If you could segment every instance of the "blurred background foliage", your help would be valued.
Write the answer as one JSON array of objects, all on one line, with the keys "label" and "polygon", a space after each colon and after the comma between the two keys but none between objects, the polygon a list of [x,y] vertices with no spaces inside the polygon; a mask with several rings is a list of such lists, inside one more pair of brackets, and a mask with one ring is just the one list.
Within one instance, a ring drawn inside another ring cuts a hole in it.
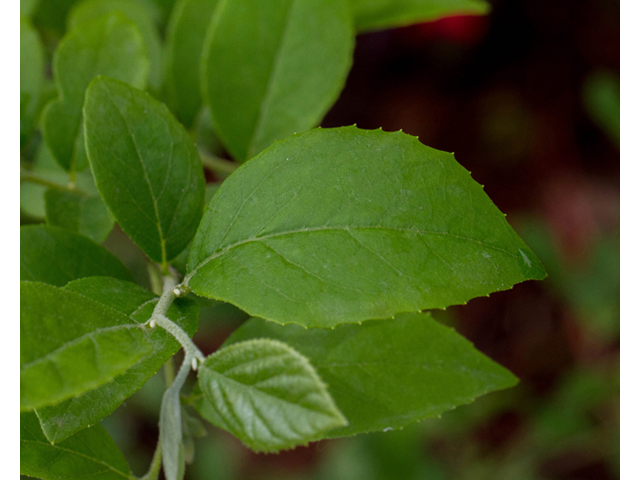
[{"label": "blurred background foliage", "polygon": [[[344,92],[322,125],[328,127],[355,124],[363,128],[403,129],[434,148],[454,152],[544,263],[550,276],[544,282],[529,282],[436,314],[439,320],[455,327],[483,352],[514,372],[522,380],[516,388],[482,397],[477,402],[403,430],[321,442],[276,455],[253,454],[228,433],[190,421],[188,453],[196,453],[186,478],[225,480],[418,480],[578,480],[619,478],[619,129],[619,3],[611,0],[494,0],[492,13],[485,17],[461,16],[409,27],[358,36],[354,64]],[[123,450],[136,474],[145,472],[156,444],[159,407],[165,384],[162,371],[103,423]],[[214,351],[247,316],[228,304],[201,300],[201,324],[195,340],[206,355]],[[75,0],[21,0],[21,11],[30,13],[50,55],[65,29],[66,14]],[[140,283],[148,284],[145,258],[121,231],[114,230],[105,244],[129,266]],[[23,220],[41,215],[36,184],[22,196]],[[201,148],[221,154],[205,115],[196,134]],[[174,0],[144,0],[152,10],[162,32]],[[57,168],[43,152],[41,168]],[[210,182],[223,180],[207,174]]]}]

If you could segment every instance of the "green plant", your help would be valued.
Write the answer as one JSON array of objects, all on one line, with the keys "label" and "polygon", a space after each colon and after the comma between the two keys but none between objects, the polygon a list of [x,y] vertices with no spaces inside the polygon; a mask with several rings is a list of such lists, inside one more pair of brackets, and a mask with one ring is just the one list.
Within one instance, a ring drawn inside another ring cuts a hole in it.
[{"label": "green plant", "polygon": [[[22,210],[26,221],[46,216],[46,225],[28,225],[21,228],[21,471],[42,478],[133,478],[125,459],[99,423],[163,366],[172,379],[164,395],[160,417],[160,441],[146,479],[157,478],[162,463],[166,479],[183,478],[188,444],[200,430],[193,409],[211,423],[230,432],[256,451],[274,452],[321,439],[396,429],[467,403],[488,392],[515,385],[515,376],[474,349],[462,336],[432,320],[427,310],[443,308],[547,275],[534,254],[513,231],[502,214],[452,155],[425,146],[408,134],[355,128],[313,129],[340,93],[350,66],[355,31],[388,27],[462,11],[483,13],[485,2],[468,0],[361,1],[357,0],[180,0],[169,19],[164,68],[160,68],[160,14],[148,1],[87,0],[72,7],[66,19],[69,30],[55,48],[52,61],[55,89],[44,76],[45,49],[27,16],[21,17],[21,82]],[[199,321],[194,295],[230,302],[254,316],[232,335],[222,348],[206,358],[191,340]],[[147,256],[152,293],[138,284],[121,261],[100,245],[116,222]],[[216,135],[236,162],[220,159],[193,141],[207,124],[200,111],[204,103]],[[226,178],[221,185],[206,185],[202,164]],[[190,394],[180,395],[190,370],[197,370],[198,382]],[[171,358],[182,347],[185,358],[174,377]],[[20,3],[42,25],[40,6]],[[54,32],[64,27],[44,22]]]}]

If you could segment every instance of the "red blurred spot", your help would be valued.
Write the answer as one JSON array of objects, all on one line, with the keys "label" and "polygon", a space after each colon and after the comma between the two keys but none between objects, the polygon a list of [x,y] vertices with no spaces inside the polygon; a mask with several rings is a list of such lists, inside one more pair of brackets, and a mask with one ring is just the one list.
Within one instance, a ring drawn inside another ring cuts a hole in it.
[{"label": "red blurred spot", "polygon": [[483,39],[488,29],[488,20],[486,16],[464,15],[460,15],[443,18],[435,21],[414,25],[403,29],[405,33],[414,40],[424,41],[443,40],[465,45],[472,45],[477,43]]}]

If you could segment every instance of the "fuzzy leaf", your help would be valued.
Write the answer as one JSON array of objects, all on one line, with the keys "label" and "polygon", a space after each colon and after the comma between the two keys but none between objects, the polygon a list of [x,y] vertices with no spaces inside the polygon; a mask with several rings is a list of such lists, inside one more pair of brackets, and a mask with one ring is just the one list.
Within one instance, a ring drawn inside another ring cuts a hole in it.
[{"label": "fuzzy leaf", "polygon": [[198,377],[200,387],[216,414],[206,417],[214,424],[232,433],[251,448],[257,451],[272,452],[304,444],[323,437],[327,431],[347,424],[327,392],[325,386],[307,360],[288,345],[278,341],[259,339],[236,344],[212,354],[200,367]]},{"label": "fuzzy leaf", "polygon": [[20,473],[45,480],[114,480],[131,479],[131,473],[128,465],[124,457],[105,429],[100,425],[85,429],[57,445],[50,444],[41,432],[37,417],[33,412],[20,414]]},{"label": "fuzzy leaf", "polygon": [[86,89],[93,78],[99,75],[104,75],[128,82],[140,88],[145,87],[149,64],[143,39],[137,27],[120,13],[104,16],[83,24],[69,33],[58,46],[54,55],[53,64],[54,77],[58,88],[59,98],[48,105],[43,114],[43,134],[52,153],[60,165],[67,171],[80,171],[86,167],[86,157],[82,127],[82,110]]},{"label": "fuzzy leaf", "polygon": [[108,276],[130,281],[132,277],[124,265],[108,251],[88,238],[71,231],[57,227],[35,225],[20,227],[20,279],[26,281],[36,281],[58,286],[63,286],[75,279],[94,276]]},{"label": "fuzzy leaf", "polygon": [[[440,325],[427,314],[412,313],[400,315],[393,319],[367,321],[360,325],[342,325],[332,329],[306,329],[293,325],[282,326],[259,319],[252,319],[239,328],[227,341],[228,348],[254,338],[269,338],[285,342],[306,356],[328,386],[329,392],[348,421],[348,425],[325,433],[322,438],[333,438],[389,429],[395,429],[426,418],[435,417],[462,404],[466,404],[489,392],[510,387],[518,382],[511,373],[476,350],[473,345],[450,328]],[[206,396],[196,394],[193,399],[196,407],[205,418],[210,418],[213,407],[204,400]]]},{"label": "fuzzy leaf", "polygon": [[[112,413],[121,403],[144,385],[180,347],[179,343],[162,328],[157,328],[149,333],[149,339],[153,345],[153,351],[135,364],[123,374],[116,377],[110,382],[76,397],[52,406],[36,410],[46,437],[52,443],[58,443],[82,429],[94,424]],[[64,289],[70,290],[130,317],[135,321],[141,323],[147,321],[150,317],[159,297],[134,284],[106,277],[92,277],[71,282]],[[198,322],[198,308],[194,301],[187,299],[176,299],[166,315],[190,335],[194,335]]]},{"label": "fuzzy leaf", "polygon": [[119,81],[99,77],[88,88],[84,112],[87,150],[98,189],[122,228],[151,259],[164,264],[179,254],[192,239],[202,215],[205,186],[203,169],[195,145],[183,127],[178,123],[165,106],[146,93]]},{"label": "fuzzy leaf", "polygon": [[349,10],[345,0],[238,0],[222,2],[217,10],[208,33],[201,70],[203,95],[211,113],[216,132],[231,154],[240,162],[254,156],[277,140],[316,126],[339,95],[351,64],[354,36]]},{"label": "fuzzy leaf", "polygon": [[480,15],[488,13],[491,5],[484,0],[349,0],[356,28],[359,32],[383,29],[436,20],[443,17],[455,15]]},{"label": "fuzzy leaf", "polygon": [[482,189],[450,154],[427,147],[410,135],[348,128],[318,129],[282,140],[237,170],[222,185],[209,204],[191,248],[187,283],[196,294],[233,303],[251,314],[283,324],[294,323],[309,327],[328,327],[425,309],[442,308],[499,290],[505,290],[524,280],[545,278],[544,269],[531,250],[518,237]]},{"label": "fuzzy leaf", "polygon": [[32,409],[54,404],[81,394],[113,380],[153,350],[153,345],[140,323],[131,318],[72,291],[38,282],[21,282],[20,297],[20,381],[21,409]]}]

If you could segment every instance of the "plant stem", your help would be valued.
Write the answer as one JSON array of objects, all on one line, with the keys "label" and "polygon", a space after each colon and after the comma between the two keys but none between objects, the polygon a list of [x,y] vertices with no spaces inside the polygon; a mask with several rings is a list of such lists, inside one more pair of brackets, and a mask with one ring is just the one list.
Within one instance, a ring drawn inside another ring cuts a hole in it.
[{"label": "plant stem", "polygon": [[163,291],[163,282],[162,277],[158,268],[156,264],[148,260],[147,266],[151,287],[152,292],[158,295],[162,295]]},{"label": "plant stem", "polygon": [[203,165],[208,169],[215,173],[219,173],[227,176],[234,172],[238,167],[239,165],[235,163],[221,158],[216,156],[210,155],[200,151],[200,155]]},{"label": "plant stem", "polygon": [[162,441],[158,440],[156,448],[148,471],[143,477],[140,477],[140,480],[158,480],[161,465],[162,455],[162,451],[161,442]]},{"label": "plant stem", "polygon": [[86,194],[87,193],[77,188],[73,182],[65,186],[39,177],[30,173],[21,175],[20,180],[22,182],[26,182],[33,183],[45,186],[56,189],[61,190],[71,191],[79,193]]},{"label": "plant stem", "polygon": [[[185,289],[178,286],[176,277],[172,275],[163,276],[163,292],[147,324],[153,328],[156,324],[164,329],[172,335],[182,346],[185,352],[185,357],[190,359],[194,358],[201,362],[204,362],[205,357],[192,341],[188,334],[178,325],[165,316],[174,299],[184,294]],[[192,369],[197,370],[197,362],[193,362]]]}]

